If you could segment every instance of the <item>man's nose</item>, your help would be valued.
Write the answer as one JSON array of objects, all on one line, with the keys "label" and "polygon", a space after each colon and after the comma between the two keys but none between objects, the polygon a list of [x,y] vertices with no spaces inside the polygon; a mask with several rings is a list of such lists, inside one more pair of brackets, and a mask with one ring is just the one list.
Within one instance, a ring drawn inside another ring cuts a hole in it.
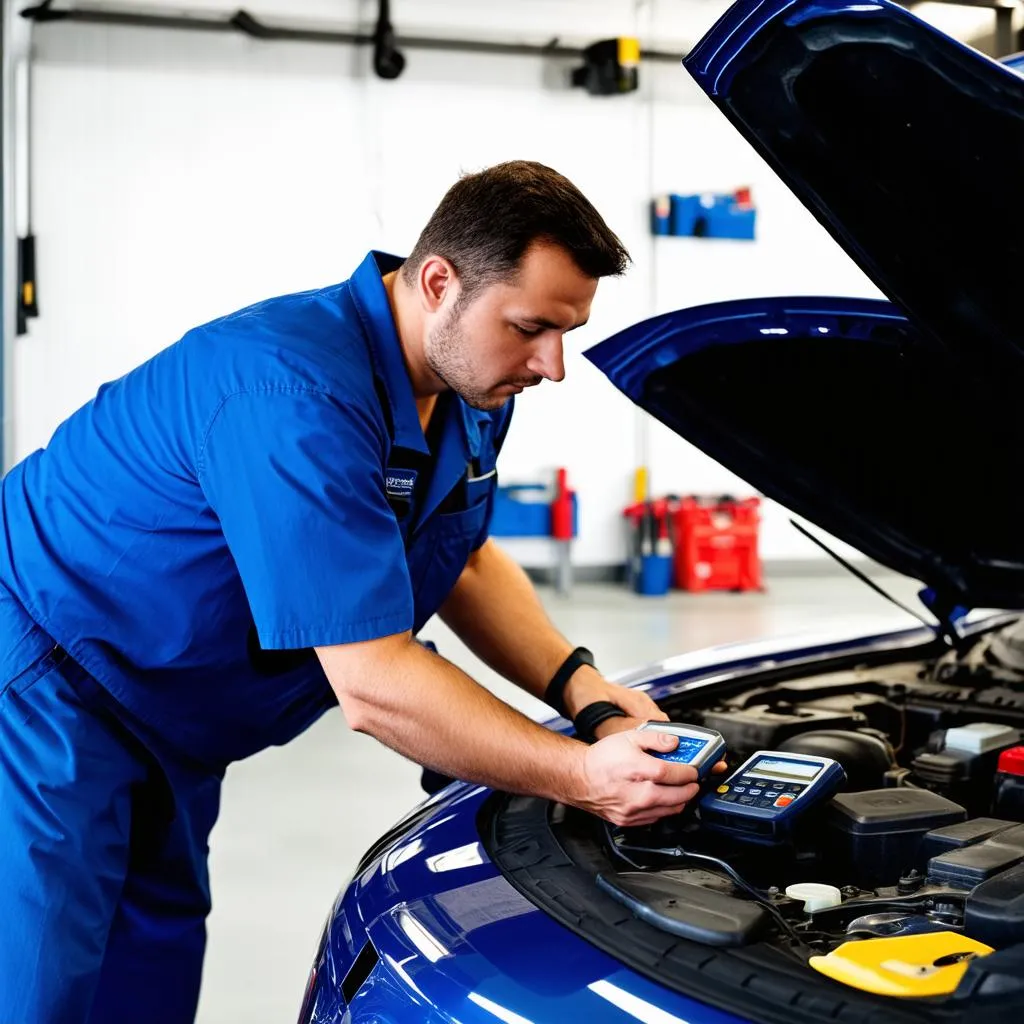
[{"label": "man's nose", "polygon": [[538,346],[527,363],[527,367],[531,372],[554,382],[558,382],[564,379],[563,339],[561,334],[552,332],[549,338],[545,337]]}]

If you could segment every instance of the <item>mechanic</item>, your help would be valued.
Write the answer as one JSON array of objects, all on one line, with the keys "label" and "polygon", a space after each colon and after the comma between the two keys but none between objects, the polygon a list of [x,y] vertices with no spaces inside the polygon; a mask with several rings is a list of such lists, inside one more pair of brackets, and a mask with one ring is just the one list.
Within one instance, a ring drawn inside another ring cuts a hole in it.
[{"label": "mechanic", "polygon": [[[508,791],[539,795],[580,807],[620,824],[642,824],[679,811],[696,793],[694,769],[650,757],[675,740],[634,730],[639,720],[665,717],[646,695],[611,684],[550,624],[524,572],[487,537],[498,452],[507,432],[515,393],[542,381],[563,379],[563,334],[586,322],[600,277],[623,273],[629,255],[590,203],[566,178],[541,164],[516,161],[461,178],[442,199],[407,260],[371,252],[348,281],[321,290],[271,299],[198,328],[99,393],[2,481],[3,542],[0,546],[0,873],[0,1017],[11,1022],[179,1024],[195,1018],[209,907],[207,845],[227,764],[297,735],[337,702],[349,723],[431,770]],[[435,612],[492,668],[540,698],[556,678],[563,694],[548,697],[571,717],[604,701],[622,712],[597,724],[592,746],[551,732],[521,715],[414,637]]]}]

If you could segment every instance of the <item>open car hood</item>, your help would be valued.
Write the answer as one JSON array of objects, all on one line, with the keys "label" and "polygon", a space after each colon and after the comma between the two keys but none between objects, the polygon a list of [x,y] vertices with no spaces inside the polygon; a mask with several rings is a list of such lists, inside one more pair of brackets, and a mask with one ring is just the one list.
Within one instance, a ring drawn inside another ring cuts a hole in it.
[{"label": "open car hood", "polygon": [[686,58],[685,67],[729,119],[887,296],[899,305],[922,331],[973,363],[998,355],[1018,367],[1024,356],[1018,284],[1024,261],[1024,211],[1015,186],[1024,171],[1024,80],[1019,73],[947,37],[888,0],[748,0],[733,6]]},{"label": "open car hood", "polygon": [[848,299],[752,300],[681,310],[636,325],[590,350],[587,356],[638,404],[766,494],[882,563],[931,585],[945,605],[1024,608],[1024,373],[1024,317],[1017,298],[1024,261],[1024,207],[1011,192],[1024,171],[1024,76],[942,35],[888,0],[747,0],[728,11],[685,61],[687,69],[732,122],[888,297],[891,303]]}]

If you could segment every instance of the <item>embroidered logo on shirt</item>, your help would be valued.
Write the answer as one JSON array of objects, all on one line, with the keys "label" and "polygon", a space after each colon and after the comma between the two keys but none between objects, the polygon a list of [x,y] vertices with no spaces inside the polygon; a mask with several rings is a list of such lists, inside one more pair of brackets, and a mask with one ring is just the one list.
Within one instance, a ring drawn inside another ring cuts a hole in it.
[{"label": "embroidered logo on shirt", "polygon": [[414,487],[417,476],[417,471],[408,469],[388,469],[385,475],[386,495],[390,499],[402,502],[411,502]]}]

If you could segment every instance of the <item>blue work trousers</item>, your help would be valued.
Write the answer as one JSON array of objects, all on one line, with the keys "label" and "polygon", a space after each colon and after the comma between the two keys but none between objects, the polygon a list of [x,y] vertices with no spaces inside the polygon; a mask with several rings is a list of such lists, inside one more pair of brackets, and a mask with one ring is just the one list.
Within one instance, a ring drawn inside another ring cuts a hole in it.
[{"label": "blue work trousers", "polygon": [[217,815],[222,774],[158,754],[131,726],[105,691],[33,622],[6,590],[0,589],[0,1019],[17,1024],[185,1024],[195,1017],[205,943],[205,920],[210,908],[207,866],[208,837]]}]

